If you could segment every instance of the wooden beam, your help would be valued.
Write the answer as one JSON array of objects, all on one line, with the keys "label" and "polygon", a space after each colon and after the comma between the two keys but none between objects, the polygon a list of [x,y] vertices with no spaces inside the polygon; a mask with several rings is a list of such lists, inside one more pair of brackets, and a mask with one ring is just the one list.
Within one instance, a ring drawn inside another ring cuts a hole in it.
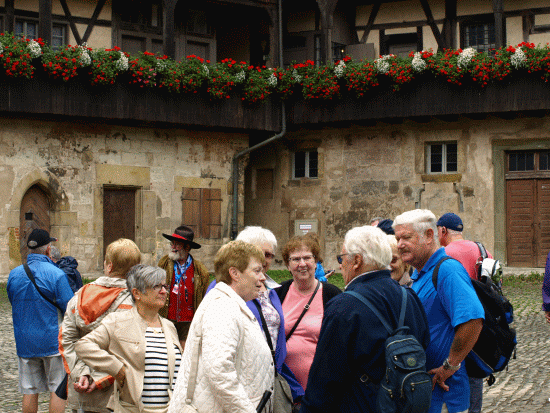
[{"label": "wooden beam", "polygon": [[69,25],[77,43],[78,45],[82,44],[82,40],[79,34],[78,30],[68,7],[66,0],[60,0],[61,5],[64,11],[66,17],[69,23]]},{"label": "wooden beam", "polygon": [[373,5],[365,31],[361,39],[361,43],[366,43],[366,42],[371,31],[380,8],[382,1],[378,1]]},{"label": "wooden beam", "polygon": [[498,49],[504,46],[504,17],[503,0],[493,0],[493,7],[495,23],[495,48]]},{"label": "wooden beam", "polygon": [[99,0],[95,8],[94,12],[85,32],[84,36],[82,38],[82,42],[87,42],[96,23],[100,13],[106,2],[106,0]]},{"label": "wooden beam", "polygon": [[444,21],[443,26],[442,36],[445,42],[445,47],[456,49],[456,42],[457,10],[457,0],[445,0],[445,17]]},{"label": "wooden beam", "polygon": [[439,48],[442,49],[445,47],[441,34],[434,20],[432,12],[427,0],[420,0],[423,9],[427,19],[428,24],[431,28]]},{"label": "wooden beam", "polygon": [[163,0],[163,12],[164,16],[163,35],[163,40],[164,54],[174,59],[176,54],[175,33],[175,11],[177,0]]},{"label": "wooden beam", "polygon": [[5,31],[13,34],[14,30],[14,19],[15,13],[14,0],[5,0],[6,23]]},{"label": "wooden beam", "polygon": [[52,0],[40,0],[39,5],[39,12],[38,37],[43,39],[47,44],[51,45],[52,37]]}]

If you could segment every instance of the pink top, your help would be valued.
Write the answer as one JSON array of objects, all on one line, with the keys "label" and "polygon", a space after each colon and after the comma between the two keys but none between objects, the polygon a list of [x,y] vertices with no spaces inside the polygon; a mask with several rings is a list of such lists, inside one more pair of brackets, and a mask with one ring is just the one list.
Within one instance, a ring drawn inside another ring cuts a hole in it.
[{"label": "pink top", "polygon": [[[287,343],[287,356],[285,360],[287,365],[292,371],[303,388],[306,389],[307,381],[309,372],[314,356],[320,332],[324,312],[322,298],[322,282],[308,310]],[[293,282],[290,286],[282,305],[285,323],[285,335],[288,334],[293,327],[313,293],[305,295],[300,293]]]},{"label": "pink top", "polygon": [[[467,240],[458,240],[452,242],[445,247],[446,254],[462,263],[462,264],[472,279],[477,279],[477,272],[478,268],[476,264],[481,258],[481,254],[479,248],[475,242]],[[488,257],[492,259],[492,256],[487,250]]]}]

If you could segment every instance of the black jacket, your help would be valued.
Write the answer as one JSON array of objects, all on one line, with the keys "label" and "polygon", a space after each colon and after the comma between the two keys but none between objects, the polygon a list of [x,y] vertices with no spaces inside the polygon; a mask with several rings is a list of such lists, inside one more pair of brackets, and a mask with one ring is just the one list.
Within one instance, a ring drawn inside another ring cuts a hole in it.
[{"label": "black jacket", "polygon": [[69,284],[73,292],[77,292],[83,285],[83,282],[80,274],[77,269],[78,263],[76,259],[70,256],[63,257],[56,263],[57,267],[64,271],[67,276]]}]

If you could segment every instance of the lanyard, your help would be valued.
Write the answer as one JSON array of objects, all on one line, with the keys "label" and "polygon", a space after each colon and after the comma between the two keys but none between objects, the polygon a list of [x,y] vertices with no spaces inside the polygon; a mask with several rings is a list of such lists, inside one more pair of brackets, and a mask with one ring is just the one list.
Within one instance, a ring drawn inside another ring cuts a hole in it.
[{"label": "lanyard", "polygon": [[189,294],[186,283],[187,276],[186,273],[192,262],[192,258],[189,254],[184,266],[181,266],[178,261],[174,261],[174,274],[175,280],[174,291],[177,295],[179,288],[180,279],[181,281],[183,278],[183,283],[185,296],[185,300],[188,302]]}]

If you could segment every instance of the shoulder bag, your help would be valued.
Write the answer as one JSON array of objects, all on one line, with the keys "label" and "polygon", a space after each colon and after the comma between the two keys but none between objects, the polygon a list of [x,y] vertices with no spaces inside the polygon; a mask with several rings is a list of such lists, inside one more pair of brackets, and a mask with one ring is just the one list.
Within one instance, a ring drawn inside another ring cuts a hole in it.
[{"label": "shoulder bag", "polygon": [[306,305],[305,305],[303,310],[291,330],[286,336],[286,340],[287,342],[296,329],[305,314],[310,307],[311,303],[313,300],[318,290],[321,283],[321,282],[317,280],[317,284],[315,289],[311,297]]}]

